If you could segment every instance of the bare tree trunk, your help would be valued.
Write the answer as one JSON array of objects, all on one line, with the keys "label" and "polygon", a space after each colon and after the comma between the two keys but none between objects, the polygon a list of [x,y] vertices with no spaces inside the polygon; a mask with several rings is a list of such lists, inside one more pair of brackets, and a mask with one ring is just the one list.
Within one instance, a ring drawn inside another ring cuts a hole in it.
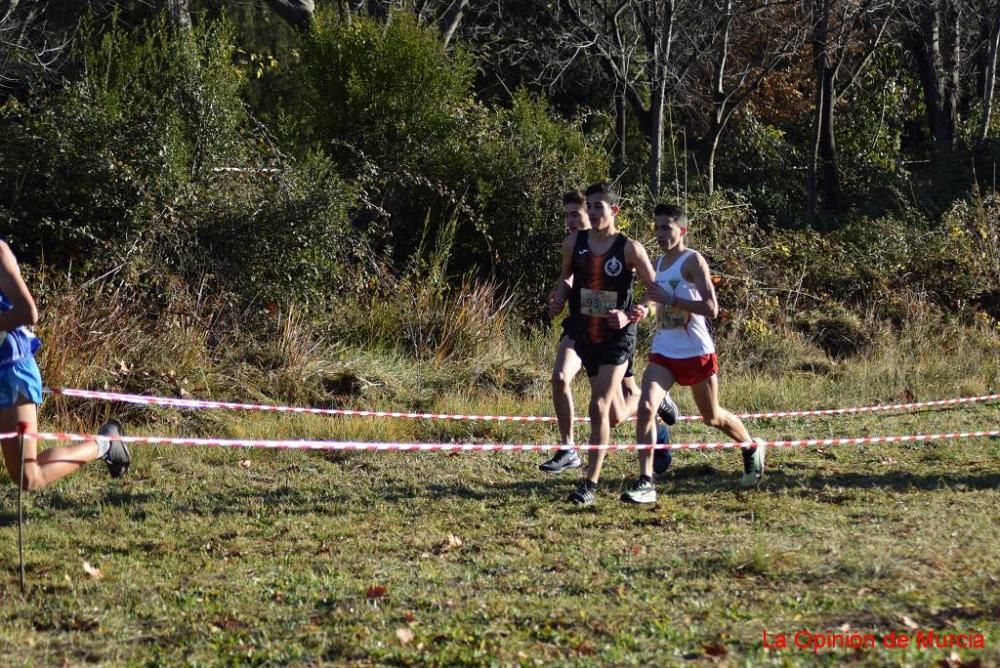
[{"label": "bare tree trunk", "polygon": [[651,153],[649,167],[649,182],[650,190],[654,198],[659,198],[662,188],[662,169],[664,140],[665,82],[659,79],[653,89],[651,104],[651,124],[649,138]]},{"label": "bare tree trunk", "polygon": [[709,147],[707,161],[708,194],[713,195],[715,188],[715,157],[721,134],[724,126],[726,98],[724,84],[726,65],[729,53],[731,24],[732,24],[732,0],[726,0],[724,11],[725,18],[723,30],[719,40],[719,47],[713,75],[713,110],[709,135]]},{"label": "bare tree trunk", "polygon": [[823,90],[823,80],[819,79],[816,83],[817,87],[814,112],[814,136],[813,145],[809,157],[807,180],[807,216],[810,221],[815,219],[818,206],[818,168],[820,148],[821,120],[820,121],[822,103],[826,94]]},{"label": "bare tree trunk", "polygon": [[962,51],[961,47],[963,22],[961,2],[956,2],[952,6],[950,2],[946,4],[953,9],[951,18],[953,22],[953,27],[951,35],[951,51],[948,92],[947,97],[947,113],[949,128],[949,148],[954,148],[957,141],[957,127],[959,116],[961,81],[960,73],[962,61]]},{"label": "bare tree trunk", "polygon": [[818,137],[819,156],[822,168],[822,180],[823,208],[828,211],[839,211],[842,207],[837,153],[834,129],[834,102],[836,98],[834,75],[832,68],[826,67],[822,75],[824,79],[822,89],[824,93],[819,118],[820,123]]},{"label": "bare tree trunk", "polygon": [[295,28],[301,30],[307,29],[311,24],[315,7],[314,0],[266,0],[269,7],[290,25]]},{"label": "bare tree trunk", "polygon": [[616,142],[614,152],[619,168],[623,168],[627,161],[626,140],[626,120],[627,109],[625,96],[623,92],[616,92],[614,97],[615,113],[615,138]]},{"label": "bare tree trunk", "polygon": [[978,139],[980,143],[985,142],[988,135],[991,117],[995,80],[998,46],[1000,46],[1000,16],[992,16],[991,27],[989,35],[988,48],[984,70],[983,101],[983,115]]},{"label": "bare tree trunk", "polygon": [[709,143],[706,169],[708,182],[708,194],[711,195],[714,193],[715,185],[715,159],[722,131],[721,125],[713,128],[709,138]]},{"label": "bare tree trunk", "polygon": [[918,72],[923,90],[928,124],[937,150],[950,150],[955,144],[958,103],[958,89],[960,57],[960,15],[957,7],[953,8],[951,0],[931,0],[932,6],[926,8],[918,30],[913,39]]},{"label": "bare tree trunk", "polygon": [[347,25],[351,25],[352,17],[350,7],[347,0],[337,0],[337,4],[338,14],[341,20]]},{"label": "bare tree trunk", "polygon": [[656,16],[655,31],[648,36],[647,41],[652,74],[650,78],[651,84],[649,139],[651,151],[649,168],[650,172],[650,192],[657,199],[662,192],[662,173],[666,96],[668,68],[673,42],[674,12],[674,0],[660,0],[654,4],[654,12]]},{"label": "bare tree trunk", "polygon": [[444,31],[443,42],[445,49],[448,45],[461,22],[465,11],[469,5],[468,0],[461,0],[453,11],[449,23]]},{"label": "bare tree trunk", "polygon": [[811,13],[813,26],[812,35],[812,44],[816,87],[814,105],[814,139],[809,159],[807,179],[807,214],[810,221],[814,220],[817,211],[819,194],[818,181],[819,161],[821,149],[822,122],[824,102],[830,96],[825,87],[827,80],[823,73],[828,69],[828,49],[829,17],[830,9],[828,0],[813,0]]},{"label": "bare tree trunk", "polygon": [[172,26],[180,31],[186,31],[191,29],[192,25],[190,10],[188,0],[167,0],[168,10]]}]

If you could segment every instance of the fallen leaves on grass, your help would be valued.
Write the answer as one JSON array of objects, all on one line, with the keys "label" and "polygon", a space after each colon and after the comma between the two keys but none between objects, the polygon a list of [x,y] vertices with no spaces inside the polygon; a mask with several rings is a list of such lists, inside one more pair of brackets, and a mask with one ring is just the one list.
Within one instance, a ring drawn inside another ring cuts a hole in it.
[{"label": "fallen leaves on grass", "polygon": [[464,543],[461,538],[453,534],[449,533],[446,539],[438,545],[436,551],[440,556],[463,547]]},{"label": "fallen leaves on grass", "polygon": [[949,656],[940,660],[936,665],[940,668],[981,668],[982,662],[979,656],[968,661],[963,661],[957,652],[952,651]]},{"label": "fallen leaves on grass", "polygon": [[898,616],[904,625],[911,630],[915,630],[919,628],[919,626],[912,618],[907,615],[900,615]]},{"label": "fallen leaves on grass", "polygon": [[104,576],[100,569],[93,566],[88,562],[84,561],[82,565],[83,569],[91,579],[97,580],[101,580]]},{"label": "fallen leaves on grass", "polygon": [[723,644],[718,643],[709,644],[703,645],[703,650],[706,655],[714,657],[723,657],[728,654],[728,650]]}]

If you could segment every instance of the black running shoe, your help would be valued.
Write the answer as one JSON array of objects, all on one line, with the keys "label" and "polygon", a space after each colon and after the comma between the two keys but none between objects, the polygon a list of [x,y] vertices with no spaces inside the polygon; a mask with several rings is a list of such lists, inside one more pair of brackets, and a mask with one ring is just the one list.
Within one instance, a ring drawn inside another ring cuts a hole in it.
[{"label": "black running shoe", "polygon": [[109,449],[101,459],[107,463],[110,475],[114,478],[119,478],[126,474],[129,468],[131,459],[129,451],[124,441],[113,438],[125,435],[122,425],[117,420],[109,420],[100,427],[98,434],[109,437],[110,443]]},{"label": "black running shoe", "polygon": [[658,409],[658,415],[661,421],[668,426],[673,426],[677,421],[679,412],[676,404],[671,398],[668,392],[664,397]]},{"label": "black running shoe", "polygon": [[595,501],[596,493],[596,489],[592,488],[590,484],[586,480],[581,482],[577,489],[569,496],[568,500],[575,505],[583,507],[592,505]]}]

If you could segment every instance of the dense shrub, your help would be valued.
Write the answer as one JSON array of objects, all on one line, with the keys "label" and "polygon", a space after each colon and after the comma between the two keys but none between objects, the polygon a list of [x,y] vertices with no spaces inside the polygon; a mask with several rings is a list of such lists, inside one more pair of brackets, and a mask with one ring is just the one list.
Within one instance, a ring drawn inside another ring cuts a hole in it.
[{"label": "dense shrub", "polygon": [[761,223],[769,227],[798,228],[803,225],[802,214],[805,207],[806,173],[802,168],[806,164],[806,158],[789,139],[784,131],[761,121],[750,106],[735,117],[721,139],[717,168],[717,182],[729,190],[741,193],[753,206]]},{"label": "dense shrub", "polygon": [[171,291],[172,278],[210,290],[222,289],[241,299],[319,304],[355,291],[360,273],[373,273],[373,260],[363,252],[366,246],[346,225],[355,194],[322,154],[307,154],[299,161],[286,159],[247,113],[242,101],[243,73],[234,65],[229,30],[221,23],[178,34],[162,22],[134,33],[116,25],[82,53],[80,79],[69,82],[50,98],[6,105],[2,119],[5,150],[0,153],[0,232],[12,238],[24,262],[36,262],[43,256],[50,267],[72,267],[86,275],[114,269],[129,284],[141,279],[157,294]]},{"label": "dense shrub", "polygon": [[865,326],[857,315],[838,305],[828,310],[813,309],[796,315],[794,323],[797,329],[803,333],[832,357],[839,359],[856,355],[869,349],[874,339],[870,329]]},{"label": "dense shrub", "polygon": [[448,270],[456,276],[473,272],[484,278],[492,275],[509,284],[517,283],[536,303],[556,271],[557,244],[562,235],[560,196],[565,189],[581,187],[605,173],[605,157],[588,146],[578,127],[556,118],[547,104],[522,92],[515,94],[510,108],[490,108],[476,102],[472,91],[473,64],[461,50],[446,52],[435,29],[421,26],[404,14],[385,25],[360,17],[345,25],[333,12],[320,12],[316,27],[303,47],[302,77],[311,88],[309,108],[298,122],[299,136],[326,151],[358,186],[366,206],[355,214],[355,226],[368,232],[379,250],[384,250],[402,275],[412,263],[420,263],[421,238],[435,238],[443,227],[454,226]]},{"label": "dense shrub", "polygon": [[238,128],[244,115],[240,94],[240,79],[230,62],[230,48],[225,27],[215,27],[175,36],[162,22],[134,37],[117,25],[101,37],[85,41],[80,79],[68,83],[51,98],[6,105],[0,124],[5,137],[0,168],[0,223],[28,254],[28,259],[39,258],[44,250],[47,261],[60,265],[72,263],[81,268],[121,261],[115,247],[135,244],[155,214],[161,212],[187,184],[206,177],[213,167],[238,163],[242,150]]}]

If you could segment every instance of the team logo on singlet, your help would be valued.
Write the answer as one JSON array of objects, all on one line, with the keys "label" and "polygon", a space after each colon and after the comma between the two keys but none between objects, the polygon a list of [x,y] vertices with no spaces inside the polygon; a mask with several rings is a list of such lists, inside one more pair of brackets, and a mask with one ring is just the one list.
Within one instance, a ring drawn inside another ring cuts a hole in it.
[{"label": "team logo on singlet", "polygon": [[612,257],[606,261],[604,265],[604,270],[607,275],[611,277],[616,277],[621,274],[624,267],[622,262],[616,257]]}]

